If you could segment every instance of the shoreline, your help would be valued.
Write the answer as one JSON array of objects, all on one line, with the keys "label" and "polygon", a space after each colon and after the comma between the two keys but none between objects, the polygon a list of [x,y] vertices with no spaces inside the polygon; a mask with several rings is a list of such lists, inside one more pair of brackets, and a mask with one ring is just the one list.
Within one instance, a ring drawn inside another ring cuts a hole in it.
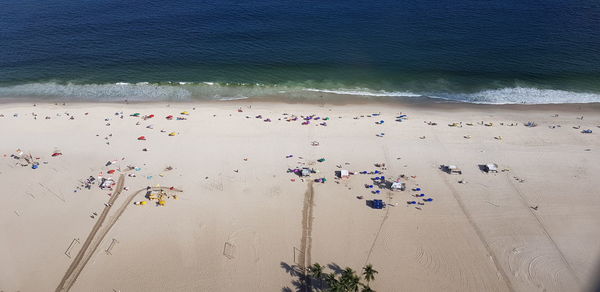
[{"label": "shoreline", "polygon": [[121,105],[125,104],[136,105],[178,104],[183,105],[198,105],[207,104],[211,105],[226,104],[277,104],[300,105],[338,106],[367,105],[376,105],[422,109],[468,110],[484,110],[501,111],[505,110],[514,111],[533,111],[531,110],[580,112],[584,113],[593,112],[600,112],[600,102],[584,103],[560,103],[538,104],[494,104],[459,102],[457,101],[441,100],[427,97],[415,98],[408,97],[394,100],[387,97],[360,97],[352,95],[328,94],[335,96],[332,98],[315,99],[301,98],[294,98],[279,96],[254,97],[250,98],[229,100],[192,100],[170,101],[165,100],[149,101],[102,101],[47,99],[43,98],[0,98],[0,105],[63,104],[87,104],[110,105]]}]

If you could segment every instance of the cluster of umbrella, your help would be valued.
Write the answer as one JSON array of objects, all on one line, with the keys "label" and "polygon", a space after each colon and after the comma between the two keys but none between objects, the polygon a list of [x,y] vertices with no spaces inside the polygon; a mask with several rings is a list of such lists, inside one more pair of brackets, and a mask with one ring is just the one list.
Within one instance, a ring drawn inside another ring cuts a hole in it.
[{"label": "cluster of umbrella", "polygon": [[[416,201],[415,200],[407,201],[407,204],[410,205],[425,205],[424,201],[425,202],[432,202],[433,200],[433,198],[423,198],[427,195],[423,193],[420,193],[418,194],[413,195],[418,198],[421,198],[422,202]],[[412,190],[417,192],[421,191],[421,188],[415,188]]]}]

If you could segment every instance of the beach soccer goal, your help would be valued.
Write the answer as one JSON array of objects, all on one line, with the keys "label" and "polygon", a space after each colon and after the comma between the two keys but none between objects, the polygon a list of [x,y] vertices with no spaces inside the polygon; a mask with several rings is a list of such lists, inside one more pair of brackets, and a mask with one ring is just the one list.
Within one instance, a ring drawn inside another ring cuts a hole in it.
[{"label": "beach soccer goal", "polygon": [[305,256],[304,252],[299,249],[295,247],[293,247],[293,251],[294,263],[299,267],[302,269],[306,268],[305,267]]},{"label": "beach soccer goal", "polygon": [[233,259],[234,258],[235,250],[235,245],[232,244],[228,242],[226,242],[224,243],[223,254],[224,256],[229,259]]}]

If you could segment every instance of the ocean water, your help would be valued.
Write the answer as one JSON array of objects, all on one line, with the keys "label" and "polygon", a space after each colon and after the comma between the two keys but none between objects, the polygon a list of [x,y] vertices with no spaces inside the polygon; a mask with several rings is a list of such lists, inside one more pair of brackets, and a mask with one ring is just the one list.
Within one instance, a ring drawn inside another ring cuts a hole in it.
[{"label": "ocean water", "polygon": [[162,1],[20,0],[0,2],[0,97],[100,100],[155,100],[236,99],[280,96],[299,99],[344,97],[348,94],[361,98],[372,98],[444,100],[478,103],[549,103],[600,102],[600,0],[425,0],[331,1],[273,0],[238,1],[218,0],[194,1]]}]

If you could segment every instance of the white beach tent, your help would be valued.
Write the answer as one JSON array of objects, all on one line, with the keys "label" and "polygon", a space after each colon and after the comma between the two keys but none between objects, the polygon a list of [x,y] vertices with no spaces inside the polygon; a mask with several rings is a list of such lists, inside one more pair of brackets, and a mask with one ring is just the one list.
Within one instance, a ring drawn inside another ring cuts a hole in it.
[{"label": "white beach tent", "polygon": [[311,170],[307,168],[303,168],[301,172],[302,176],[306,177],[310,175],[311,174]]},{"label": "white beach tent", "polygon": [[498,172],[498,165],[494,163],[490,163],[486,165],[486,168],[487,172]]},{"label": "white beach tent", "polygon": [[449,165],[445,168],[447,168],[447,172],[450,174],[462,174],[462,170],[457,167],[458,166],[453,165]]},{"label": "white beach tent", "polygon": [[397,181],[392,183],[391,188],[393,190],[399,190],[404,191],[405,189],[405,183],[398,180]]}]

